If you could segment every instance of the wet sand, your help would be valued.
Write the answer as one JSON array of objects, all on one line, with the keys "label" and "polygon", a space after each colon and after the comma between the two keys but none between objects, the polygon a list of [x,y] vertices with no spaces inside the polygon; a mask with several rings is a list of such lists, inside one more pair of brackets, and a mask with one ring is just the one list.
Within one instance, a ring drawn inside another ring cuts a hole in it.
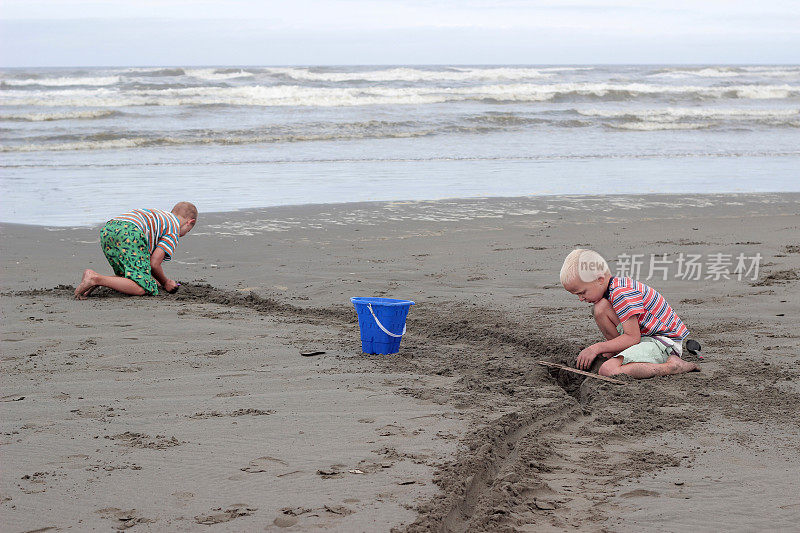
[{"label": "wet sand", "polygon": [[[493,531],[687,531],[791,529],[800,521],[800,502],[794,490],[800,459],[797,412],[800,408],[800,335],[796,330],[800,300],[800,194],[514,198],[301,206],[204,215],[165,270],[184,284],[177,294],[135,300],[99,291],[84,303],[71,299],[82,268],[110,271],[97,245],[97,228],[0,227],[2,257],[2,415],[0,519],[1,530],[134,528],[138,531],[184,530]],[[562,257],[578,245],[595,248],[611,260],[622,254],[701,254],[763,255],[758,279],[677,279],[674,263],[667,278],[648,281],[666,296],[703,347],[702,372],[616,385],[540,367],[539,359],[571,364],[581,347],[600,340],[587,307],[557,285]],[[360,355],[356,319],[348,298],[360,294],[415,299],[399,356]],[[311,358],[298,355],[309,348],[327,352]]]}]

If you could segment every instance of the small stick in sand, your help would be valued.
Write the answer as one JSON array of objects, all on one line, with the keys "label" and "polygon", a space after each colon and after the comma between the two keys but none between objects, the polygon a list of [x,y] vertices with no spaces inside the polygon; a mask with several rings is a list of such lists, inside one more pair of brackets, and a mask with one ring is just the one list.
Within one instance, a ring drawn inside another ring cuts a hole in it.
[{"label": "small stick in sand", "polygon": [[567,366],[555,363],[544,361],[537,361],[538,364],[545,366],[557,368],[570,372],[601,380],[617,384],[623,385],[627,384],[625,382],[615,379],[572,368]]}]

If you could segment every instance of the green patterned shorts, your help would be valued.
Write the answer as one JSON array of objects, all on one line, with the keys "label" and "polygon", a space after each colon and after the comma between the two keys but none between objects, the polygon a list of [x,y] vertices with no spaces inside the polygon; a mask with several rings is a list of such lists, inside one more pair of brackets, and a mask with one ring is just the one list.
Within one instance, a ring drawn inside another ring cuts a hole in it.
[{"label": "green patterned shorts", "polygon": [[111,220],[102,228],[100,240],[101,247],[109,263],[117,276],[124,277],[132,280],[142,287],[146,292],[152,295],[158,295],[158,285],[151,273],[150,257],[148,244],[145,235],[134,223],[118,220]]}]

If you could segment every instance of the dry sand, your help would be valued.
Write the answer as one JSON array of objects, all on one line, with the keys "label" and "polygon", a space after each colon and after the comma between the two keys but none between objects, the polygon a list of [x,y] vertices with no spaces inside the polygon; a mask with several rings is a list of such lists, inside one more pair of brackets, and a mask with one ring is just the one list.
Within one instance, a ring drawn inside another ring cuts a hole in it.
[{"label": "dry sand", "polygon": [[[2,255],[2,414],[0,524],[2,531],[118,529],[188,531],[389,531],[711,531],[796,530],[800,521],[798,494],[800,378],[800,194],[698,196],[560,197],[303,206],[204,215],[165,270],[184,284],[179,294],[135,299],[100,291],[86,302],[73,301],[70,288],[85,267],[109,271],[97,243],[97,229],[0,226]],[[588,306],[558,287],[558,271],[564,256],[577,245],[589,245],[612,259],[622,253],[763,254],[759,280],[653,280],[704,346],[703,372],[616,385],[544,369],[536,359],[571,363],[580,348],[598,340]],[[362,356],[349,296],[382,295],[416,300],[399,356]],[[325,350],[324,355],[300,357],[305,349]]]}]

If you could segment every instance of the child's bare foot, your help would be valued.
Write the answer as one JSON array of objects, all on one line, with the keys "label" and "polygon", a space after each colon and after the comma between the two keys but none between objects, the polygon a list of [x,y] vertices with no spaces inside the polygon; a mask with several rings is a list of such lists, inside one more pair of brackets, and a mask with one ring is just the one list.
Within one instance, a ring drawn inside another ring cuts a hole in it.
[{"label": "child's bare foot", "polygon": [[82,280],[79,285],[76,289],[74,293],[76,298],[82,300],[87,298],[89,294],[93,291],[96,285],[93,281],[94,277],[98,275],[97,273],[90,269],[86,269],[83,274]]},{"label": "child's bare foot", "polygon": [[674,368],[673,374],[677,374],[691,372],[699,372],[700,368],[694,363],[686,361],[679,357],[675,356],[670,356],[667,362],[669,364]]}]

